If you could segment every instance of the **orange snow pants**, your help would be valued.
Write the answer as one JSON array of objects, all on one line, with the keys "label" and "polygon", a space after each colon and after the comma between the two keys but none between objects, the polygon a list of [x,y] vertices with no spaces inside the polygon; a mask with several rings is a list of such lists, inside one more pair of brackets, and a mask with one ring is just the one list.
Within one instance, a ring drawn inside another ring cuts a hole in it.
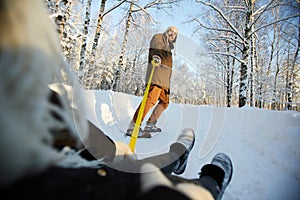
[{"label": "orange snow pants", "polygon": [[[142,122],[149,111],[157,102],[158,100],[158,103],[152,112],[147,122],[156,122],[159,118],[164,110],[168,107],[169,103],[169,95],[166,89],[164,89],[154,85],[151,85],[149,91],[148,97],[147,98],[145,107],[144,112],[142,116]],[[135,113],[133,119],[134,122],[136,122],[141,104],[140,104]]]}]

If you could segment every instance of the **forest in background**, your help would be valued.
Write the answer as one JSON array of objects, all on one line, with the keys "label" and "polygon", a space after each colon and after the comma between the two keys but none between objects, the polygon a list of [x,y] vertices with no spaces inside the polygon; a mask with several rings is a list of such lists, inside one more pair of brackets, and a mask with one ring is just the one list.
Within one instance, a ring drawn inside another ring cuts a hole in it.
[{"label": "forest in background", "polygon": [[[247,106],[276,110],[299,109],[300,97],[299,51],[300,47],[300,0],[212,0],[208,1],[200,0],[194,0],[200,6],[182,21],[189,24],[194,28],[193,38],[202,50],[198,55],[205,61],[197,64],[197,70],[191,70],[188,62],[175,54],[170,98],[173,103],[204,104],[231,107],[240,107]],[[145,85],[144,78],[147,64],[149,43],[152,35],[158,32],[157,24],[162,20],[159,16],[163,13],[175,14],[171,9],[190,3],[190,1],[176,0],[115,0],[111,1],[101,0],[46,0],[46,5],[49,10],[49,17],[55,22],[60,39],[63,53],[70,67],[77,75],[84,88],[96,90],[109,90],[142,96]]]}]

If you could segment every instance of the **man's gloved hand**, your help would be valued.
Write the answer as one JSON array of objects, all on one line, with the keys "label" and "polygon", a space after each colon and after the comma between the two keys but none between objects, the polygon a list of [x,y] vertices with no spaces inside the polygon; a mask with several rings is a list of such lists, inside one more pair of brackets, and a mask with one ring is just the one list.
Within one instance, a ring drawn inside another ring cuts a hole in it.
[{"label": "man's gloved hand", "polygon": [[153,62],[155,66],[159,66],[157,65],[161,64],[161,58],[157,55],[153,55],[152,60],[152,64]]}]

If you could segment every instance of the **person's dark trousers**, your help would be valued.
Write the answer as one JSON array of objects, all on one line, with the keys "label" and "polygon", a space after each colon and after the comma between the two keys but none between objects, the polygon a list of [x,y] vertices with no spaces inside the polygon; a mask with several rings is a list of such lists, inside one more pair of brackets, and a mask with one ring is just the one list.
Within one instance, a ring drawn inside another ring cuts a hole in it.
[{"label": "person's dark trousers", "polygon": [[224,178],[225,172],[219,167],[215,165],[209,164],[207,164],[202,167],[200,176],[198,181],[203,187],[210,191],[214,198],[214,199],[218,200],[221,199],[222,194],[221,193],[222,182]]},{"label": "person's dark trousers", "polygon": [[85,149],[85,150],[81,151],[81,156],[88,160],[103,159],[105,160],[103,161],[112,161],[115,157],[116,151],[116,147],[114,141],[108,136],[100,129],[93,124],[92,122],[88,121],[89,129],[89,133],[87,138],[83,141],[82,142]]},{"label": "person's dark trousers", "polygon": [[158,155],[143,159],[138,161],[141,165],[145,163],[151,163],[158,167],[164,174],[170,174],[175,171],[179,167],[180,163],[180,158],[185,154],[186,150],[186,149],[182,144],[178,143],[173,143],[170,147],[170,149],[168,153]]},{"label": "person's dark trousers", "polygon": [[221,189],[222,182],[224,177],[224,171],[220,168],[217,166],[211,164],[207,164],[202,167],[200,177],[196,179],[186,179],[178,176],[168,175],[167,176],[170,181],[174,184],[185,183],[193,183],[197,185],[201,186],[208,190],[211,193],[215,200],[219,200],[222,198],[222,194],[220,193]]}]

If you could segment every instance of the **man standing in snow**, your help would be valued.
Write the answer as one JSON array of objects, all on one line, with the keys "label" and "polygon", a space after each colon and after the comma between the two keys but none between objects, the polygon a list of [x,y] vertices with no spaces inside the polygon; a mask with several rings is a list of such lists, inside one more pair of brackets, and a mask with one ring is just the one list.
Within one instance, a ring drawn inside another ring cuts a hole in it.
[{"label": "man standing in snow", "polygon": [[[155,67],[148,96],[146,102],[145,108],[142,117],[142,121],[152,107],[158,102],[151,115],[147,121],[143,132],[141,128],[137,137],[151,137],[151,134],[148,132],[161,132],[161,129],[156,126],[157,121],[163,112],[169,105],[170,83],[171,76],[172,72],[172,67],[173,61],[171,52],[174,48],[178,33],[178,29],[174,26],[169,26],[164,33],[156,34],[151,39],[149,52],[148,57],[148,67],[146,75],[146,83],[148,83],[149,77],[151,73],[153,67],[151,61],[153,61],[159,65]],[[126,135],[131,136],[133,130],[136,122],[141,105],[136,109],[136,110],[132,120],[130,123],[126,133]]]}]

